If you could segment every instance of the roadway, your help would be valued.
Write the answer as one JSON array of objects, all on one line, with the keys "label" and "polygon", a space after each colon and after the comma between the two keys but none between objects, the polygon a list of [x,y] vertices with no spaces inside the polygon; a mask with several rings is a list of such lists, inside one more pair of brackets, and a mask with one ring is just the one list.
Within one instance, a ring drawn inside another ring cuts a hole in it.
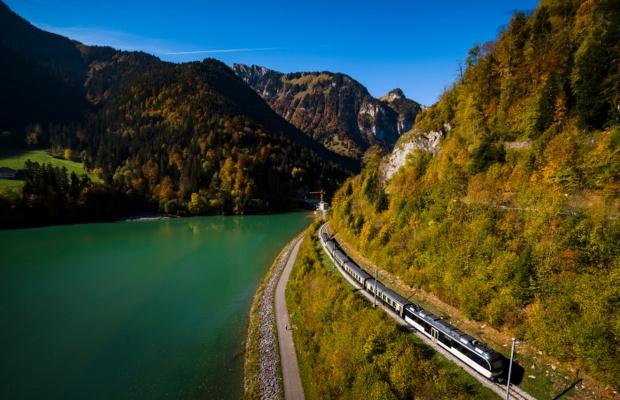
[{"label": "roadway", "polygon": [[276,288],[275,297],[275,311],[279,345],[281,366],[285,398],[287,400],[304,400],[304,395],[303,388],[300,377],[298,363],[292,335],[292,329],[287,308],[285,294],[286,286],[298,253],[303,237],[298,239],[290,253],[285,267],[280,277]]}]

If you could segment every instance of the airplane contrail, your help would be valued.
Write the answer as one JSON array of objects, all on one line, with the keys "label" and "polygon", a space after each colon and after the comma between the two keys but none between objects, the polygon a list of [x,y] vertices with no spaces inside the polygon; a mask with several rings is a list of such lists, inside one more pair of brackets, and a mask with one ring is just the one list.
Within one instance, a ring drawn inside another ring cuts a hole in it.
[{"label": "airplane contrail", "polygon": [[278,50],[281,48],[275,47],[265,47],[261,48],[239,48],[223,49],[201,50],[186,51],[172,52],[167,52],[163,54],[170,55],[188,55],[195,54],[218,53],[225,53],[240,52],[263,51]]}]

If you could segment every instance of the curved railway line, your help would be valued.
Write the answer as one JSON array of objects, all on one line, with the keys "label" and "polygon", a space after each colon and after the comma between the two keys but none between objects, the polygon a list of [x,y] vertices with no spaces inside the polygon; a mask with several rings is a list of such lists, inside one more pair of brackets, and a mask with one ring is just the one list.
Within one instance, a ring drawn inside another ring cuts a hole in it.
[{"label": "curved railway line", "polygon": [[[497,394],[503,399],[506,395],[506,385],[489,380],[482,375],[471,366],[467,364],[410,325],[393,310],[385,304],[381,302],[376,303],[380,307],[398,323],[416,335],[419,339],[450,360],[458,365],[484,386]],[[327,224],[323,224],[319,229],[318,233],[321,246],[333,264],[335,269],[370,302],[374,302],[375,299],[372,294],[365,290],[363,285],[356,281],[345,271],[340,267],[332,255],[327,249],[327,245],[321,236],[321,233],[326,231]],[[513,400],[537,400],[532,396],[517,386],[511,385],[509,398]]]}]

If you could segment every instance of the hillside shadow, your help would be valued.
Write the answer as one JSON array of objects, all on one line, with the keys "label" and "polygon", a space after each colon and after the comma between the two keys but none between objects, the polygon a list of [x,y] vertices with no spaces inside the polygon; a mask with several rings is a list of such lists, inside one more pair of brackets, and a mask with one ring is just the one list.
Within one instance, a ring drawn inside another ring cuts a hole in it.
[{"label": "hillside shadow", "polygon": [[[511,375],[511,384],[515,385],[519,385],[523,380],[525,373],[525,369],[521,366],[515,361],[513,361]],[[500,382],[507,382],[508,376],[508,372],[510,361],[507,357],[502,356],[505,367],[504,373],[500,376]]]},{"label": "hillside shadow", "polygon": [[0,146],[0,159],[4,158],[15,157],[19,156],[31,150],[21,148],[9,147]]}]

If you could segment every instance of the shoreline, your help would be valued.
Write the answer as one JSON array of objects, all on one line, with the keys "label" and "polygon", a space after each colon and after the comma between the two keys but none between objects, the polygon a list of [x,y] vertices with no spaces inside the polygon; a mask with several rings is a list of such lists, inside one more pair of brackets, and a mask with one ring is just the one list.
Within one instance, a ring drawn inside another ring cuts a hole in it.
[{"label": "shoreline", "polygon": [[143,222],[184,218],[205,217],[239,217],[262,216],[279,215],[293,213],[305,213],[312,217],[313,209],[297,209],[284,210],[267,213],[230,214],[216,214],[194,215],[159,214],[155,213],[145,216],[139,216],[142,214],[134,214],[116,218],[106,219],[96,219],[77,222],[53,223],[51,224],[47,223],[3,226],[0,220],[0,231],[9,231],[31,229],[46,228],[62,226],[66,226],[90,224],[110,224],[124,222]]},{"label": "shoreline", "polygon": [[[275,288],[294,245],[306,229],[299,232],[291,240],[287,242],[274,259],[257,288],[253,297],[249,313],[245,343],[245,355],[243,373],[243,399],[261,399],[265,398],[284,399],[284,391],[278,339],[276,331],[276,325],[274,309],[275,297]],[[273,358],[269,374],[274,375],[276,382],[264,382],[261,372],[263,368],[261,364],[261,349],[266,346],[271,348],[269,356]],[[274,337],[265,340],[262,334],[266,330],[270,330]],[[265,307],[270,308],[272,312],[270,315],[264,315]],[[262,393],[267,386],[271,392],[266,396]],[[265,321],[262,317],[268,317],[270,321]],[[270,303],[265,303],[266,299]]]}]

